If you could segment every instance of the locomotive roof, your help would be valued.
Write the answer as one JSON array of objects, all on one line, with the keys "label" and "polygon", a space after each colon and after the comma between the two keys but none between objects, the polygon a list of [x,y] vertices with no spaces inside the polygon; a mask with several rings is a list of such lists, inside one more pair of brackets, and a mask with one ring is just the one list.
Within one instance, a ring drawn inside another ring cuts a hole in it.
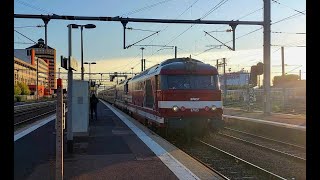
[{"label": "locomotive roof", "polygon": [[164,61],[159,65],[163,66],[171,63],[184,62],[191,62],[200,63],[204,63],[200,61],[195,59],[189,58],[171,58],[173,59],[169,59]]},{"label": "locomotive roof", "polygon": [[161,63],[149,68],[137,75],[132,78],[132,80],[138,79],[141,77],[145,76],[146,77],[150,77],[148,76],[159,74],[161,70],[166,69],[164,70],[175,69],[179,70],[181,69],[185,69],[187,63],[196,64],[197,68],[201,69],[212,70],[216,68],[208,64],[206,64],[198,60],[187,57],[188,58],[176,58],[168,59],[162,62]]}]

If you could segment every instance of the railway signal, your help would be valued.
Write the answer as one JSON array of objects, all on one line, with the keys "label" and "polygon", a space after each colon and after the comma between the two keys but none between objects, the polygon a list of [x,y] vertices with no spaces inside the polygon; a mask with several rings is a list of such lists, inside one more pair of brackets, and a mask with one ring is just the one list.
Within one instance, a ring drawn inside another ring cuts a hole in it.
[{"label": "railway signal", "polygon": [[250,75],[250,84],[252,84],[254,86],[258,85],[257,84],[257,66],[253,65],[255,66],[251,66]]},{"label": "railway signal", "polygon": [[263,68],[264,64],[260,62],[258,63],[257,64],[257,75],[262,75],[264,71]]}]

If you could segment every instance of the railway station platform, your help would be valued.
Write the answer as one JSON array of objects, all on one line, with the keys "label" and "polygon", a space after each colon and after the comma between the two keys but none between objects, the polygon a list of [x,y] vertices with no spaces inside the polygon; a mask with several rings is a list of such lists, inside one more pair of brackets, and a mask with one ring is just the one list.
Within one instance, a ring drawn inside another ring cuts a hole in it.
[{"label": "railway station platform", "polygon": [[230,117],[234,116],[237,117],[250,118],[260,120],[273,122],[277,123],[281,123],[295,126],[306,126],[306,115],[296,114],[290,114],[276,113],[272,113],[269,115],[268,116],[264,115],[262,111],[254,111],[250,112],[236,108],[224,108],[224,113],[225,117]]},{"label": "railway station platform", "polygon": [[[98,104],[98,120],[91,121],[89,127],[89,136],[85,137],[74,137],[74,150],[73,154],[64,153],[64,179],[79,179],[83,180],[102,179],[165,179],[222,179],[220,176],[169,143],[127,115],[101,100]],[[55,158],[48,162],[46,162],[36,167],[32,173],[28,178],[29,180],[42,179],[55,179]]]}]

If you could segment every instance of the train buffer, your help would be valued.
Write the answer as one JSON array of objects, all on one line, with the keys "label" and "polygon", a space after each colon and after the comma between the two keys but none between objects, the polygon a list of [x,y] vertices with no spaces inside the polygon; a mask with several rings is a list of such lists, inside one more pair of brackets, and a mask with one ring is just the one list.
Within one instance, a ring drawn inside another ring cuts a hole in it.
[{"label": "train buffer", "polygon": [[[168,143],[159,136],[148,129],[122,112],[116,109],[103,101],[98,102],[98,119],[89,122],[89,136],[78,137],[74,137],[74,150],[72,156],[65,151],[64,160],[64,179],[144,179],[222,179],[221,177],[178,149]],[[37,167],[27,179],[54,179],[55,171],[54,167],[55,159],[51,162],[47,162]]]}]

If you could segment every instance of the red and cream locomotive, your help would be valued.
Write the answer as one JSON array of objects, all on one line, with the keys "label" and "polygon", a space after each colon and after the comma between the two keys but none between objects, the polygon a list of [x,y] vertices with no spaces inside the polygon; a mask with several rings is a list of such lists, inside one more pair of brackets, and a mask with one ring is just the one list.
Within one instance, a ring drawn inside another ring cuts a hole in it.
[{"label": "red and cream locomotive", "polygon": [[181,129],[193,135],[205,133],[208,128],[217,128],[222,127],[223,123],[222,115],[223,113],[220,87],[217,69],[210,65],[194,59],[188,58],[177,58],[175,59],[169,59],[146,70],[132,78],[124,80],[118,85],[109,89],[100,92],[99,97],[113,104],[133,117],[142,123],[158,131],[162,134],[166,134],[172,130]]}]

